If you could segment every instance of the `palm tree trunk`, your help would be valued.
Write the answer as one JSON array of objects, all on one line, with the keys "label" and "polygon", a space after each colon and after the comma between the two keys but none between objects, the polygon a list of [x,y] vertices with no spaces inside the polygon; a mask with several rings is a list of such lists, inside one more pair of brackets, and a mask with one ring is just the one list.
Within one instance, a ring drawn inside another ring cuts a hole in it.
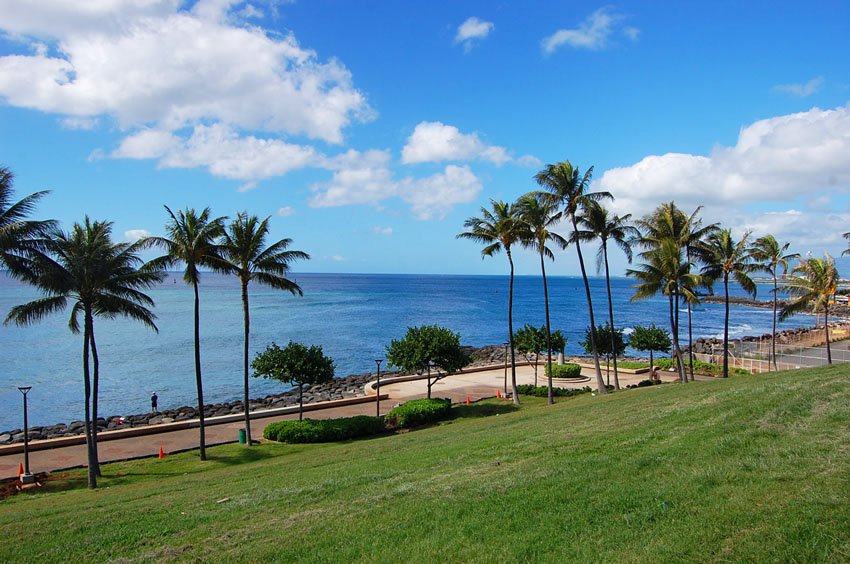
[{"label": "palm tree trunk", "polygon": [[548,405],[554,404],[552,377],[552,357],[551,334],[551,329],[549,305],[548,288],[545,268],[545,264],[543,252],[541,250],[540,255],[541,269],[543,281],[544,297],[546,325],[547,352],[548,386]]},{"label": "palm tree trunk", "polygon": [[511,379],[513,403],[519,405],[519,400],[516,379],[516,368],[512,319],[513,294],[514,284],[514,265],[510,249],[506,247],[506,253],[509,261],[510,267],[509,298],[508,311],[509,337],[509,342],[511,358]]},{"label": "palm tree trunk", "polygon": [[[681,378],[682,382],[686,384],[688,383],[688,372],[685,366],[685,360],[682,356],[682,349],[680,348],[677,356],[679,367],[679,378]],[[679,311],[681,308],[681,301],[679,295],[679,289],[677,286],[673,294],[675,297],[674,301],[676,305],[676,336],[679,337]]]},{"label": "palm tree trunk", "polygon": [[99,465],[98,442],[98,408],[99,386],[99,358],[96,345],[93,321],[89,331],[89,342],[91,351],[93,366],[92,406],[92,419],[93,423],[92,432],[92,455],[95,474],[99,477],[103,477]]},{"label": "palm tree trunk", "polygon": [[[776,356],[776,334],[777,312],[777,307],[778,285],[775,267],[773,272],[774,284],[773,314],[772,327],[771,354],[774,370],[778,370]],[[768,371],[770,371],[770,360],[769,358],[768,367]]]},{"label": "palm tree trunk", "polygon": [[246,445],[250,447],[251,443],[250,414],[249,395],[249,343],[250,321],[248,294],[248,281],[242,281],[242,293],[244,332],[243,355],[244,383],[244,408],[246,439]]},{"label": "palm tree trunk", "polygon": [[[688,303],[688,326],[689,366],[688,370],[690,378],[690,381],[694,382],[694,362],[693,349],[692,326],[692,315],[691,308],[692,304]],[[689,264],[691,266],[690,253],[690,243],[686,247],[686,257]]]},{"label": "palm tree trunk", "polygon": [[615,389],[620,389],[619,381],[618,377],[617,358],[615,342],[615,331],[612,296],[610,281],[609,267],[607,253],[607,244],[603,239],[602,247],[605,266],[606,283],[609,311],[609,319],[611,331],[611,348],[613,359],[614,375]]},{"label": "palm tree trunk", "polygon": [[829,331],[828,323],[829,307],[828,303],[825,303],[824,308],[825,331],[826,347],[828,364],[831,365],[832,363],[831,349]]},{"label": "palm tree trunk", "polygon": [[88,462],[87,476],[89,489],[95,489],[97,486],[97,478],[95,468],[92,446],[91,413],[91,385],[89,359],[91,314],[89,310],[85,311],[84,330],[83,365],[85,404],[84,405],[84,420]]},{"label": "palm tree trunk", "polygon": [[205,428],[204,399],[203,392],[200,351],[199,323],[199,290],[197,281],[193,282],[194,296],[194,351],[195,371],[196,385],[198,401],[199,435],[199,444],[200,460],[206,461]]},{"label": "palm tree trunk", "polygon": [[653,350],[651,349],[649,350],[650,356],[650,380],[655,380],[654,362],[653,357]]},{"label": "palm tree trunk", "polygon": [[683,370],[683,361],[679,344],[678,333],[678,329],[675,318],[674,311],[674,302],[676,299],[673,293],[668,295],[669,307],[669,314],[671,326],[671,331],[673,339],[673,348],[677,363],[677,368],[681,381],[686,382]]},{"label": "palm tree trunk", "polygon": [[724,274],[725,307],[724,329],[723,348],[723,377],[728,378],[728,338],[730,302],[729,302],[728,279],[728,274]]},{"label": "palm tree trunk", "polygon": [[577,235],[578,231],[575,215],[571,213],[571,217],[575,239],[575,243],[583,280],[585,287],[589,313],[590,323],[591,350],[594,362],[597,382],[598,393],[603,394],[607,393],[607,389],[603,380],[601,370],[596,342],[596,330],[590,288],[579,240]]}]

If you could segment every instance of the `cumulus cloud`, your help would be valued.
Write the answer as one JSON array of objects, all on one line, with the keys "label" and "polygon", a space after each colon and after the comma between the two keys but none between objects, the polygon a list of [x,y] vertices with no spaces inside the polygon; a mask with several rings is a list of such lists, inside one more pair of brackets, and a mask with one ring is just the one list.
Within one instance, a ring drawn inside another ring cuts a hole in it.
[{"label": "cumulus cloud", "polygon": [[[616,33],[624,17],[612,11],[610,7],[604,7],[595,11],[575,28],[559,30],[542,40],[541,47],[546,54],[551,54],[564,44],[575,48],[595,50],[602,49],[609,45],[611,36]],[[626,27],[621,30],[626,37],[632,40],[637,40],[640,30],[634,27]]]},{"label": "cumulus cloud", "polygon": [[376,226],[371,229],[372,234],[386,236],[392,235],[393,231],[393,227],[386,227]]},{"label": "cumulus cloud", "polygon": [[124,232],[124,239],[128,242],[133,243],[141,239],[151,236],[153,234],[149,231],[144,229],[131,229]]},{"label": "cumulus cloud", "polygon": [[481,182],[467,166],[449,165],[440,173],[418,179],[407,177],[401,180],[395,180],[389,167],[391,159],[389,151],[375,150],[364,152],[351,150],[328,161],[327,166],[335,171],[329,182],[316,184],[311,188],[315,194],[308,202],[311,207],[330,207],[354,204],[375,204],[391,198],[400,198],[409,204],[415,217],[425,220],[444,217],[455,205],[473,201],[482,188]]},{"label": "cumulus cloud", "polygon": [[794,96],[799,97],[807,97],[819,91],[824,82],[824,78],[822,76],[818,76],[802,84],[788,84],[778,85],[774,87],[774,90]]},{"label": "cumulus cloud", "polygon": [[[760,120],[742,128],[736,144],[730,147],[719,146],[708,155],[673,153],[648,156],[633,165],[607,170],[595,184],[595,189],[608,190],[616,197],[615,207],[618,211],[642,215],[663,201],[675,200],[684,209],[693,209],[699,205],[705,205],[705,216],[711,220],[752,229],[755,233],[775,232],[802,242],[824,240],[827,225],[831,231],[829,237],[836,239],[845,230],[850,214],[826,210],[822,207],[832,196],[846,194],[850,181],[850,105],[830,110],[815,108],[808,111]],[[769,202],[782,211],[752,211],[752,205]],[[802,197],[814,204],[801,211],[793,205]]]},{"label": "cumulus cloud", "polygon": [[449,160],[459,161],[476,159],[487,161],[499,166],[512,162],[525,166],[530,165],[534,166],[540,161],[529,154],[515,160],[504,147],[484,144],[476,133],[464,134],[457,127],[437,122],[421,122],[415,128],[402,150],[402,164],[413,164],[427,162],[439,162]]},{"label": "cumulus cloud", "polygon": [[453,42],[462,44],[466,52],[470,51],[478,41],[482,40],[488,36],[494,28],[494,23],[482,20],[473,16],[464,21],[458,28]]},{"label": "cumulus cloud", "polygon": [[289,206],[286,206],[279,208],[277,212],[277,215],[283,217],[288,217],[294,215],[296,211],[293,207]]}]

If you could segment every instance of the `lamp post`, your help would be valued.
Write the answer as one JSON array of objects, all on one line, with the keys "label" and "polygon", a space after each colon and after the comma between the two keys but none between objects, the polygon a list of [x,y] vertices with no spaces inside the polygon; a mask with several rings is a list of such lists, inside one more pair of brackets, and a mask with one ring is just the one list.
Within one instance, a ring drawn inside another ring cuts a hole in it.
[{"label": "lamp post", "polygon": [[376,364],[377,368],[376,403],[377,407],[376,408],[376,415],[380,418],[380,375],[381,377],[380,367],[383,359],[375,359]]},{"label": "lamp post", "polygon": [[17,387],[23,396],[24,434],[24,473],[20,476],[21,484],[29,484],[35,481],[34,476],[31,474],[29,464],[28,426],[27,399],[27,393],[33,388],[30,386]]}]

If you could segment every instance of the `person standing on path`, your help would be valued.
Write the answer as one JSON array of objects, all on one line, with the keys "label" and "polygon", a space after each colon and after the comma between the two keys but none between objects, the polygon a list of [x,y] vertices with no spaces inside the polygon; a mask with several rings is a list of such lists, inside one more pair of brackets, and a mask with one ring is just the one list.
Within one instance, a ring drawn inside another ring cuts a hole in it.
[{"label": "person standing on path", "polygon": [[157,392],[153,392],[151,398],[151,412],[154,414],[158,413],[157,407],[158,403],[158,397],[156,393]]}]

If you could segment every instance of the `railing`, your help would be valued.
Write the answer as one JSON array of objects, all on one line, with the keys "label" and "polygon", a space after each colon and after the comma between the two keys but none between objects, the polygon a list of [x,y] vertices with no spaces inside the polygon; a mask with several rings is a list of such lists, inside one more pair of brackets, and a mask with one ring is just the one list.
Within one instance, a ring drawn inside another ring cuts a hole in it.
[{"label": "railing", "polygon": [[[776,344],[776,369],[783,370],[816,367],[827,365],[827,351],[822,339],[813,346],[802,346],[801,341],[791,344]],[[755,373],[773,371],[773,365],[770,338],[761,340],[736,343],[736,347],[729,349],[729,361],[730,367],[742,368]],[[833,364],[850,363],[850,341],[846,340],[846,330],[831,332],[831,345],[830,350]],[[695,353],[694,357],[698,360],[722,365],[723,354],[722,345],[714,346],[711,354]],[[841,340],[837,340],[838,337],[845,337]]]}]

